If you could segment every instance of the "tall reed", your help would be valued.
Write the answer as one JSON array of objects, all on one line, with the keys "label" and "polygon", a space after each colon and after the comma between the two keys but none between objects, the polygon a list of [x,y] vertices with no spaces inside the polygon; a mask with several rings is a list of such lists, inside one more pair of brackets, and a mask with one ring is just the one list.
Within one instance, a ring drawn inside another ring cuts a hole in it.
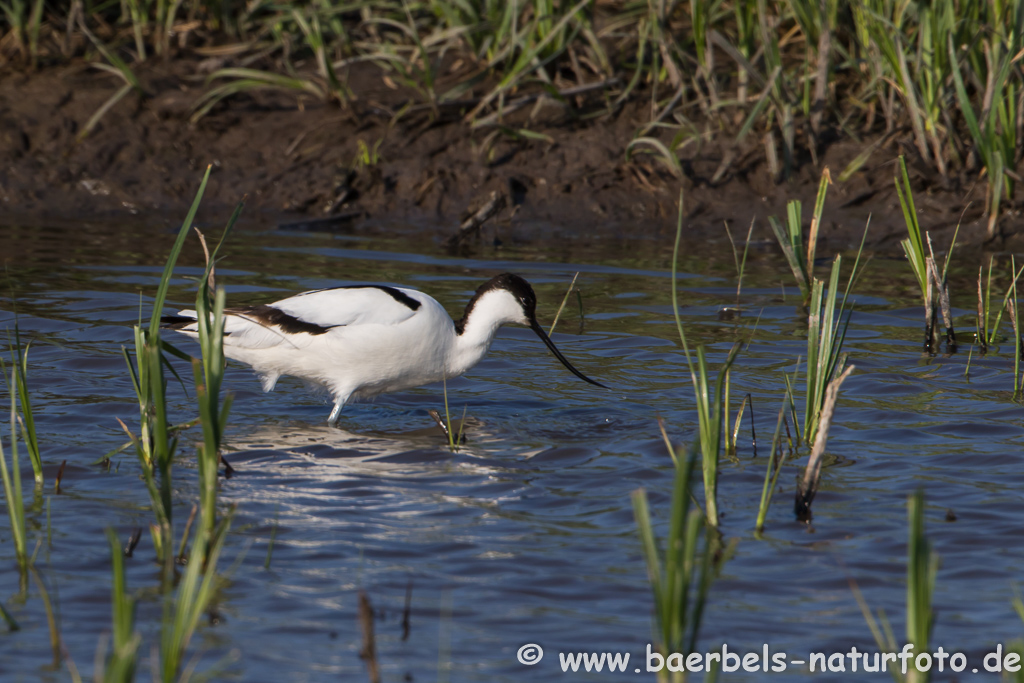
[{"label": "tall reed", "polygon": [[677,279],[678,267],[678,254],[682,235],[683,205],[683,196],[680,192],[676,239],[673,253],[671,287],[672,305],[677,329],[687,362],[694,391],[698,416],[698,427],[705,498],[705,509],[709,525],[717,527],[719,522],[717,499],[718,466],[727,416],[725,402],[728,392],[725,387],[729,370],[735,361],[741,347],[739,343],[734,344],[718,371],[718,376],[713,389],[710,378],[710,371],[703,345],[696,348],[697,361],[695,365],[689,348],[680,316]]},{"label": "tall reed", "polygon": [[0,477],[2,481],[3,489],[17,564],[21,574],[22,588],[26,587],[29,562],[26,535],[25,512],[22,490],[21,474],[18,454],[17,431],[16,394],[13,386],[14,380],[3,370],[10,395],[9,449],[11,453],[10,468],[3,448],[2,439],[0,437]]},{"label": "tall reed", "polygon": [[[42,460],[35,425],[34,414],[28,389],[28,359],[29,343],[22,348],[19,326],[15,324],[13,339],[10,347],[11,369],[11,380],[8,384],[9,389],[17,395],[19,408],[18,421],[21,436],[26,448],[33,471],[36,486],[41,487],[44,482],[42,467]],[[4,366],[3,361],[0,357],[0,367]]]},{"label": "tall reed", "polygon": [[125,426],[135,448],[156,518],[153,541],[162,565],[164,581],[169,581],[173,572],[172,481],[171,468],[178,441],[168,420],[164,350],[173,350],[160,338],[160,319],[175,264],[196,214],[210,175],[208,167],[189,211],[179,231],[168,258],[155,296],[149,325],[146,329],[140,325],[134,326],[135,346],[134,363],[127,349],[123,350],[140,408],[140,433],[138,437]]}]

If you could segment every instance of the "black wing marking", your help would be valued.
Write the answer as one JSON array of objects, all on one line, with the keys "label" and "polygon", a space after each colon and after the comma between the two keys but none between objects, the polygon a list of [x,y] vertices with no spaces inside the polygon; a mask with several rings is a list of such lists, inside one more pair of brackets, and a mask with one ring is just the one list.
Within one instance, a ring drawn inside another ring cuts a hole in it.
[{"label": "black wing marking", "polygon": [[319,292],[330,291],[341,289],[361,289],[368,288],[377,289],[384,292],[390,296],[396,301],[415,311],[421,306],[420,302],[394,287],[383,285],[349,285],[309,291],[295,296],[299,297]]},{"label": "black wing marking", "polygon": [[307,333],[313,335],[323,334],[334,327],[338,327],[343,325],[335,325],[325,326],[304,321],[277,308],[267,305],[251,305],[237,308],[225,309],[225,313],[246,318],[265,327],[276,326],[283,332],[289,334]]}]

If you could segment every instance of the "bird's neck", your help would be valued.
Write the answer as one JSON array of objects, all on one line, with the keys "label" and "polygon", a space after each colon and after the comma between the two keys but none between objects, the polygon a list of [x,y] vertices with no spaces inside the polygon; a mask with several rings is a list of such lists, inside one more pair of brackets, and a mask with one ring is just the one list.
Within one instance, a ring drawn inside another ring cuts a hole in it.
[{"label": "bird's neck", "polygon": [[473,316],[473,301],[471,301],[462,318],[454,322],[456,334],[452,357],[449,362],[453,377],[462,374],[477,364],[488,351],[502,321],[491,316],[481,315],[479,311]]}]

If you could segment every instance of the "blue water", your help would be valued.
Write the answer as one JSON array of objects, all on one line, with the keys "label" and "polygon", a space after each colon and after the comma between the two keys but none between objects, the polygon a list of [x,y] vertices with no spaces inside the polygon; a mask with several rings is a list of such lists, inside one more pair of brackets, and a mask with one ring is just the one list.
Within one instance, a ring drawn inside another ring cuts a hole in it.
[{"label": "blue water", "polygon": [[[553,339],[580,370],[612,388],[599,391],[566,372],[529,330],[505,328],[481,365],[446,386],[453,417],[466,416],[467,444],[453,454],[425,411],[444,410],[443,388],[437,384],[345,408],[340,430],[325,427],[329,404],[287,378],[267,395],[247,367],[230,363],[225,387],[235,394],[225,454],[237,473],[221,483],[220,504],[237,508],[221,563],[224,582],[189,651],[199,669],[219,680],[274,681],[367,680],[357,611],[359,590],[372,601],[382,680],[518,681],[563,679],[558,652],[629,652],[628,674],[589,674],[594,680],[646,679],[645,647],[654,639],[652,600],[630,503],[631,492],[644,488],[663,536],[673,469],[655,421],[661,416],[675,442],[695,438],[694,397],[669,306],[668,247],[654,242],[586,248],[480,248],[471,259],[448,256],[430,239],[245,232],[236,235],[218,272],[232,303],[264,303],[304,290],[352,282],[393,283],[427,290],[457,317],[476,286],[497,272],[515,271],[535,284],[542,324],[549,324],[575,272],[583,308],[571,296]],[[972,304],[967,286],[957,320],[963,346],[957,354],[925,358],[920,351],[921,316],[904,264],[877,258],[857,285],[857,307],[846,345],[856,370],[843,387],[811,525],[794,520],[792,495],[807,452],[785,465],[763,539],[753,530],[771,435],[785,382],[807,350],[797,292],[787,271],[766,250],[751,263],[739,299],[744,311],[737,320],[719,321],[719,309],[737,303],[732,259],[689,252],[680,280],[684,325],[717,365],[737,339],[746,344],[733,371],[733,415],[743,394],[752,393],[759,457],[754,458],[747,412],[736,457],[723,458],[719,492],[723,537],[736,545],[710,592],[698,649],[786,653],[790,659],[809,659],[809,653],[877,649],[849,584],[854,581],[873,610],[885,610],[899,644],[904,643],[907,496],[920,487],[926,495],[926,531],[941,561],[936,581],[933,646],[965,653],[969,667],[954,680],[971,680],[985,653],[1022,636],[1022,623],[1011,605],[1024,557],[1020,540],[1022,409],[1012,399],[1012,349],[973,358],[965,379]],[[48,484],[36,494],[23,456],[30,542],[41,577],[55,602],[65,651],[84,678],[91,679],[97,648],[110,632],[110,558],[104,530],[113,527],[123,540],[140,527],[143,540],[126,564],[128,587],[138,595],[139,679],[148,678],[163,609],[155,593],[159,575],[147,526],[154,520],[133,451],[115,456],[109,470],[94,462],[127,440],[116,419],[135,426],[139,413],[120,349],[133,343],[131,325],[145,316],[173,233],[156,226],[6,226],[0,234],[11,283],[0,300],[0,325],[30,339],[30,382]],[[0,678],[5,681],[69,680],[67,664],[53,668],[43,600],[34,581],[22,595],[6,514],[0,518],[0,600],[22,629],[11,633],[0,622]],[[173,473],[177,535],[196,499],[195,429],[184,435]],[[193,244],[184,253],[169,305],[190,306],[202,256]],[[195,415],[194,396],[170,381],[175,422]],[[796,664],[785,673],[725,673],[723,680],[786,680],[810,675]],[[546,656],[533,667],[518,663],[516,651],[529,642],[543,647]],[[53,476],[66,459],[61,492],[53,492]],[[272,534],[276,534],[269,569],[264,567]],[[7,421],[0,428],[9,457]],[[408,635],[402,624],[408,595]],[[191,369],[173,361],[184,379]]]}]

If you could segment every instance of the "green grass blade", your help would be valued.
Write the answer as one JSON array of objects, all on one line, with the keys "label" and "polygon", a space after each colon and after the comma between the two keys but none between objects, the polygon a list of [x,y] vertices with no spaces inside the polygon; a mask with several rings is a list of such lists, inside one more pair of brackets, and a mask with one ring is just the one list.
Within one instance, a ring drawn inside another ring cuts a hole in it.
[{"label": "green grass blade", "polygon": [[187,235],[192,225],[202,199],[213,166],[208,166],[202,180],[191,207],[179,231],[170,253],[164,269],[153,305],[153,311],[150,321],[149,329],[150,341],[159,340],[159,331],[160,319],[173,271]]}]

